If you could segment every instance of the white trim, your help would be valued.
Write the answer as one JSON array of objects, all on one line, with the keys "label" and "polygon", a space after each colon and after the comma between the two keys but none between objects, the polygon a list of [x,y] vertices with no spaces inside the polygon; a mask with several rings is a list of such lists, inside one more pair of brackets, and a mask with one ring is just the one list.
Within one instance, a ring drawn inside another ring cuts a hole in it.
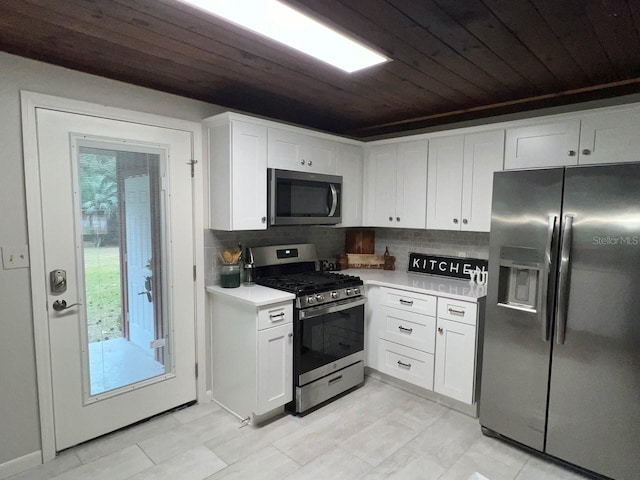
[{"label": "white trim", "polygon": [[40,465],[42,464],[42,452],[39,450],[11,460],[0,465],[0,480],[25,471]]},{"label": "white trim", "polygon": [[[40,187],[37,141],[36,107],[160,127],[189,132],[193,137],[192,154],[198,165],[202,165],[202,132],[200,123],[133,111],[21,90],[22,126],[28,234],[30,252],[30,273],[39,407],[42,451],[37,453],[38,461],[35,465],[54,459],[56,454],[54,424],[52,378],[49,336],[47,320],[44,245],[41,208],[42,198]],[[196,168],[193,191],[195,264],[198,272],[198,279],[194,288],[196,340],[196,360],[201,367],[201,373],[196,381],[196,394],[199,401],[205,399],[205,376],[204,307],[204,281],[203,210],[202,200],[203,192],[201,168]],[[14,461],[22,461],[22,457]]]}]

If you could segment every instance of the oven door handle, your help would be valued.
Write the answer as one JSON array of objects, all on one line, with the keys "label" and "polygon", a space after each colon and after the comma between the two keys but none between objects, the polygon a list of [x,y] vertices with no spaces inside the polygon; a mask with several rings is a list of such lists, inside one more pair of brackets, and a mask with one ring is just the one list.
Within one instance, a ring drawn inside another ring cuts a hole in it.
[{"label": "oven door handle", "polygon": [[357,300],[345,302],[335,303],[328,306],[322,306],[303,309],[299,311],[299,318],[303,320],[342,311],[365,304],[366,300],[365,297]]}]

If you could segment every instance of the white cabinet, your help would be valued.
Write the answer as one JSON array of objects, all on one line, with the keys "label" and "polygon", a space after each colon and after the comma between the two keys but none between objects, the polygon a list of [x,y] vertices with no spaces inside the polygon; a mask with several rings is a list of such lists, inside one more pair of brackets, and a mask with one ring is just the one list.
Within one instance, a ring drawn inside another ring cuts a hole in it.
[{"label": "white cabinet", "polygon": [[353,227],[362,226],[363,216],[362,205],[363,207],[363,171],[364,155],[362,146],[340,143],[337,144],[337,175],[342,176],[342,200],[341,211],[342,221],[340,226],[345,227]]},{"label": "white cabinet", "polygon": [[258,331],[258,374],[257,409],[256,414],[263,414],[287,403],[292,400],[293,370],[292,364],[293,360],[292,355],[292,324],[285,324],[280,326]]},{"label": "white cabinet", "polygon": [[377,366],[379,371],[429,390],[433,390],[433,372],[434,360],[436,313],[436,297],[417,293],[382,287],[378,296],[378,303],[375,308],[376,323],[379,339],[377,349],[378,353]]},{"label": "white cabinet", "polygon": [[505,169],[531,168],[591,164],[600,164],[638,161],[637,153],[640,146],[640,108],[634,106],[611,109],[603,112],[584,113],[579,116],[560,119],[552,117],[546,120],[537,119],[530,124],[508,129],[505,148]]},{"label": "white cabinet", "polygon": [[552,120],[542,123],[538,120],[533,124],[507,129],[506,133],[504,170],[515,169],[562,166],[567,165],[576,165],[578,161],[578,147],[580,131],[580,121],[576,119],[567,119],[563,120]]},{"label": "white cabinet", "polygon": [[289,130],[274,128],[268,128],[268,143],[267,164],[269,168],[273,168],[298,171],[306,171],[316,173],[336,175],[337,142]]},{"label": "white cabinet", "polygon": [[472,404],[474,400],[476,352],[476,334],[477,304],[444,298],[438,298],[438,307],[434,384],[434,391],[467,404]]},{"label": "white cabinet", "polygon": [[210,302],[211,320],[212,368],[212,398],[240,418],[258,421],[282,410],[283,406],[293,399],[293,302],[289,301],[258,307],[220,293],[214,293]]},{"label": "white cabinet", "polygon": [[582,118],[581,125],[579,156],[578,164],[600,164],[624,162],[635,162],[640,160],[638,153],[640,149],[640,108],[636,107],[619,111],[589,115]]},{"label": "white cabinet", "polygon": [[427,229],[470,231],[490,231],[492,185],[494,172],[502,170],[504,149],[504,130],[494,131],[432,139],[429,144],[429,158],[427,200]]},{"label": "white cabinet", "polygon": [[429,143],[425,140],[370,146],[365,167],[365,200],[364,225],[371,226],[405,228],[426,228],[427,157],[428,153],[427,147]]},{"label": "white cabinet", "polygon": [[209,228],[221,230],[258,230],[267,228],[266,220],[267,210],[266,174],[267,162],[267,127],[246,122],[243,117],[224,114],[203,121],[207,134],[209,157],[209,209],[210,215]]}]

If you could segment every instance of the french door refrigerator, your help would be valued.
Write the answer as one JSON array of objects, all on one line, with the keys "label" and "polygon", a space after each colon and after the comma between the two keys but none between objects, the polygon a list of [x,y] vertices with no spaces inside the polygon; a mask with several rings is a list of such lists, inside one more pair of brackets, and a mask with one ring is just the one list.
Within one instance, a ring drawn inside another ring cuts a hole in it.
[{"label": "french door refrigerator", "polygon": [[490,238],[489,281],[484,332],[479,419],[485,435],[496,434],[586,470],[617,480],[640,479],[640,164],[611,165],[500,172],[495,174]]}]

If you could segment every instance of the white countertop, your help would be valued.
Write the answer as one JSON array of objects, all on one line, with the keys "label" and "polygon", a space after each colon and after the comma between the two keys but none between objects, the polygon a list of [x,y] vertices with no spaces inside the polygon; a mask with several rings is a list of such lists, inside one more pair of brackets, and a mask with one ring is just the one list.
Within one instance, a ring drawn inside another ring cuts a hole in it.
[{"label": "white countertop", "polygon": [[256,307],[260,307],[286,301],[291,301],[295,299],[294,294],[258,285],[247,286],[243,285],[236,288],[224,288],[218,285],[206,286],[207,292],[216,295],[226,296],[247,304],[252,305]]},{"label": "white countertop", "polygon": [[471,284],[466,280],[451,278],[440,276],[411,273],[404,271],[388,271],[377,269],[349,269],[339,272],[345,274],[359,276],[366,285],[375,285],[401,289],[414,292],[438,295],[463,300],[469,300],[476,301],[480,298],[485,297],[487,292],[487,287],[476,284]]}]

